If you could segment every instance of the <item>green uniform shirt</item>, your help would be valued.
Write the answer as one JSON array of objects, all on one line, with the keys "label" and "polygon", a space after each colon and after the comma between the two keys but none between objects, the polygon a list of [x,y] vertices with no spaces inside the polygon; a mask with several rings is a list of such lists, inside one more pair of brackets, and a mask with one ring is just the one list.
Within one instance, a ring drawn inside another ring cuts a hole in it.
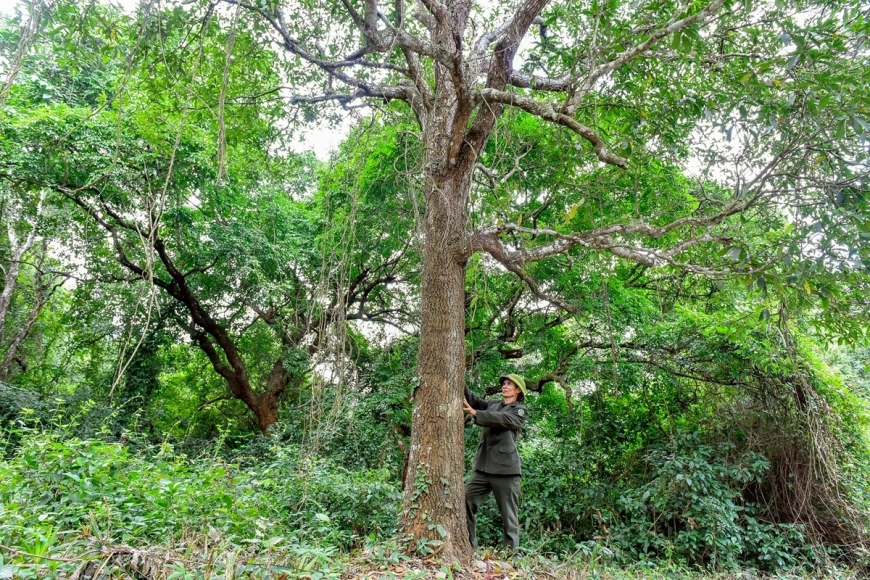
[{"label": "green uniform shirt", "polygon": [[474,470],[494,475],[521,475],[520,460],[516,445],[519,429],[524,425],[527,415],[527,409],[517,401],[506,405],[502,400],[488,401],[475,395],[465,386],[465,397],[471,407],[478,411],[474,419],[474,423],[484,428],[474,462]]}]

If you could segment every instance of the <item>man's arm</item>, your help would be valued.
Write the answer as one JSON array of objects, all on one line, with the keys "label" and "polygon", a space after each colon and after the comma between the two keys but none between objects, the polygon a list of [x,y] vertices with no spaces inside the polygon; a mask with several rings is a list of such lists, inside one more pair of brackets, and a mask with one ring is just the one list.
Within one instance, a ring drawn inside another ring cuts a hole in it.
[{"label": "man's arm", "polygon": [[483,410],[487,409],[488,403],[484,398],[476,396],[469,388],[466,384],[465,389],[465,398],[469,405],[474,409],[479,410]]},{"label": "man's arm", "polygon": [[520,429],[525,423],[527,412],[523,406],[513,407],[508,406],[500,410],[478,410],[474,417],[474,422],[478,425],[484,427],[515,430]]}]

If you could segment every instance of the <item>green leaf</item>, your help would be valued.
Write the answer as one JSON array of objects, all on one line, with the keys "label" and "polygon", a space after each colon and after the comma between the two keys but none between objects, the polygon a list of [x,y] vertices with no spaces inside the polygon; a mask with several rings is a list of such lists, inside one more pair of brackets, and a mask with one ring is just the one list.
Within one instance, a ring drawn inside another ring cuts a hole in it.
[{"label": "green leaf", "polygon": [[844,139],[846,134],[846,120],[844,119],[837,122],[836,127],[835,138],[839,140]]},{"label": "green leaf", "polygon": [[743,248],[738,246],[734,246],[729,249],[727,254],[729,259],[736,262],[740,260],[743,253]]},{"label": "green leaf", "polygon": [[566,214],[565,220],[564,220],[566,224],[572,220],[573,220],[576,215],[579,208],[585,201],[585,199],[581,199],[581,200],[571,206]]}]

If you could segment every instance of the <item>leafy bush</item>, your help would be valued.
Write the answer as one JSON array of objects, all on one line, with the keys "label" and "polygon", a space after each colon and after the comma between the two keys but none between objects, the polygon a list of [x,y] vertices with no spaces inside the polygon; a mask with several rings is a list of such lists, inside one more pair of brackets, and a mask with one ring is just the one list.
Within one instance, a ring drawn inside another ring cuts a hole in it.
[{"label": "leafy bush", "polygon": [[374,470],[351,472],[323,460],[300,457],[298,450],[276,447],[271,462],[244,468],[207,455],[195,461],[174,452],[168,443],[136,453],[123,445],[99,440],[64,439],[55,433],[26,433],[10,460],[0,463],[0,545],[29,546],[35,541],[53,543],[60,530],[124,542],[163,542],[189,531],[216,530],[220,535],[238,542],[257,542],[279,537],[296,544],[349,547],[357,536],[389,537],[394,534],[398,510],[399,490],[384,471]]},{"label": "leafy bush", "polygon": [[664,558],[684,562],[699,562],[713,567],[737,569],[741,564],[772,570],[791,569],[799,563],[797,551],[805,539],[796,526],[760,523],[757,506],[747,503],[742,493],[748,484],[760,481],[769,467],[767,459],[758,452],[737,452],[732,443],[705,444],[696,432],[680,433],[668,443],[652,448],[643,458],[648,480],[644,485],[625,487],[615,502],[620,518],[612,528],[611,544],[642,560]]},{"label": "leafy bush", "polygon": [[[668,563],[717,569],[754,568],[771,572],[818,565],[825,557],[824,550],[814,545],[800,524],[771,522],[764,506],[755,503],[750,492],[766,478],[771,464],[762,452],[739,449],[736,444],[695,431],[682,430],[620,460],[621,470],[608,485],[607,474],[596,473],[596,463],[603,461],[594,441],[584,446],[572,438],[560,442],[539,440],[523,443],[524,470],[521,521],[525,535],[522,543],[534,549],[558,554],[578,551],[588,558],[624,564],[660,565]],[[478,529],[482,541],[494,544],[500,539],[500,522],[494,504],[481,509]]]}]

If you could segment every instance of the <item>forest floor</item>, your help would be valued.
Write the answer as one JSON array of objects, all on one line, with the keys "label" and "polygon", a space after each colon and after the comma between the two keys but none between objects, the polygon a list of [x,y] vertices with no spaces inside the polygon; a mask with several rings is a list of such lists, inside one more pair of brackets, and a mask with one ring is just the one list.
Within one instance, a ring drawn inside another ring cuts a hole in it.
[{"label": "forest floor", "polygon": [[341,577],[350,580],[523,580],[527,579],[556,580],[748,580],[774,578],[785,580],[802,580],[812,578],[851,579],[860,577],[857,573],[844,570],[832,571],[828,573],[803,573],[769,575],[753,570],[746,570],[735,572],[700,572],[677,567],[653,568],[626,568],[613,565],[601,565],[580,560],[561,561],[538,555],[506,559],[499,559],[498,554],[480,553],[471,566],[460,569],[452,569],[433,560],[410,560],[394,565],[379,564],[360,558],[349,561]]},{"label": "forest floor", "polygon": [[753,570],[714,572],[691,570],[677,566],[625,567],[576,559],[562,560],[539,554],[525,554],[508,557],[504,554],[485,549],[476,553],[472,565],[461,568],[444,564],[433,558],[416,559],[403,556],[388,546],[368,548],[350,555],[316,550],[306,551],[279,549],[255,552],[215,545],[134,548],[127,545],[104,545],[91,541],[86,544],[70,545],[64,553],[41,556],[0,546],[0,579],[19,580],[39,579],[54,580],[285,580],[523,580],[749,580],[775,578],[786,580],[830,579],[849,580],[863,577],[855,571],[834,569],[826,571],[766,574]]}]

